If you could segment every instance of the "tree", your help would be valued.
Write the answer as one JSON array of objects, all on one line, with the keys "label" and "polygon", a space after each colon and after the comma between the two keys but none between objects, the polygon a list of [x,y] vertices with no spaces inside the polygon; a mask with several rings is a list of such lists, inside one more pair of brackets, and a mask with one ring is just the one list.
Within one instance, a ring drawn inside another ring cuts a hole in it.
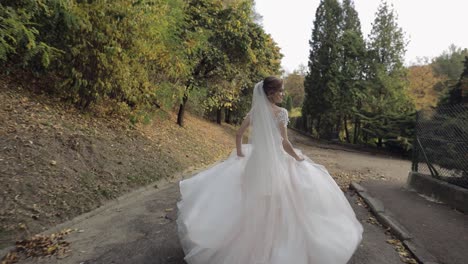
[{"label": "tree", "polygon": [[[224,108],[232,109],[239,98],[241,90],[251,83],[252,72],[257,73],[264,70],[262,64],[269,66],[280,57],[279,50],[271,39],[267,37],[262,28],[253,23],[252,1],[235,1],[230,4],[206,0],[196,0],[188,2],[187,11],[187,20],[190,25],[189,30],[206,36],[202,45],[199,45],[196,51],[190,55],[190,60],[195,62],[191,75],[187,82],[179,109],[177,123],[182,126],[185,107],[192,89],[207,89],[208,98],[204,103],[208,110],[216,109],[217,114],[217,122],[221,122],[221,114]],[[266,72],[275,71],[274,66]],[[266,48],[262,52],[258,47]]]},{"label": "tree", "polygon": [[211,51],[207,46],[212,35],[212,30],[214,26],[214,22],[219,11],[222,7],[222,3],[219,1],[195,0],[187,3],[184,9],[185,16],[184,21],[186,25],[185,29],[182,33],[182,38],[187,45],[187,59],[191,62],[190,73],[184,84],[183,92],[180,95],[181,98],[178,110],[177,121],[178,125],[183,126],[183,120],[187,103],[192,90],[202,87],[205,81],[203,77],[207,76],[216,69],[216,65],[208,65],[208,61],[216,61],[212,59],[216,51],[210,52]]},{"label": "tree", "polygon": [[310,52],[308,66],[309,70],[305,78],[304,86],[305,90],[305,98],[302,110],[304,119],[309,116],[316,121],[316,129],[321,137],[330,138],[333,131],[333,125],[337,123],[336,106],[340,81],[339,82],[340,68],[339,59],[341,48],[339,42],[341,28],[342,10],[337,0],[322,0],[317,9],[310,43]]},{"label": "tree", "polygon": [[415,65],[408,68],[409,95],[412,99],[414,103],[417,110],[436,106],[439,96],[439,92],[434,89],[437,84],[442,81],[441,77],[437,77],[431,65]]},{"label": "tree", "polygon": [[[391,124],[387,120],[398,118],[398,116],[404,118],[414,111],[414,107],[406,92],[407,87],[406,80],[406,70],[403,64],[403,60],[407,43],[403,31],[398,25],[395,13],[384,0],[382,1],[378,9],[369,38],[368,53],[370,66],[367,72],[367,95],[365,104],[365,108],[360,116],[367,120],[367,133],[372,136],[377,138],[377,146],[382,147],[384,138],[395,136],[387,132],[392,129],[377,129]],[[379,118],[372,119],[369,113]]]},{"label": "tree", "polygon": [[440,94],[447,94],[450,89],[456,84],[460,75],[463,71],[463,61],[465,56],[468,56],[468,49],[462,49],[452,44],[449,48],[440,55],[433,59],[430,65],[433,69],[436,76],[439,80],[434,86],[434,89]]},{"label": "tree", "polygon": [[354,7],[354,3],[350,0],[343,0],[343,32],[340,41],[342,50],[340,59],[341,63],[341,77],[339,95],[337,129],[339,131],[342,123],[344,125],[345,137],[349,144],[351,140],[347,122],[353,117],[355,126],[354,135],[354,142],[357,142],[359,123],[359,117],[355,114],[351,114],[359,111],[362,106],[362,99],[364,95],[363,83],[366,64],[366,49],[364,40],[362,34],[360,21],[357,13]]},{"label": "tree", "polygon": [[204,107],[216,109],[219,113],[224,107],[240,115],[244,108],[239,98],[246,95],[245,90],[252,86],[253,81],[278,72],[281,56],[279,49],[271,37],[255,22],[258,17],[255,13],[253,0],[160,0],[156,1],[148,0],[137,1],[129,0],[102,1],[79,1],[57,0],[29,1],[23,0],[4,0],[0,5],[0,66],[10,72],[20,67],[41,77],[53,79],[54,84],[46,87],[86,111],[92,104],[111,100],[110,109],[129,114],[133,111],[144,112],[153,108],[172,108],[179,105],[178,122],[181,126],[188,97],[195,95]]},{"label": "tree", "polygon": [[462,75],[464,65],[463,64],[464,59],[468,54],[468,48],[463,49],[452,44],[449,48],[440,55],[433,59],[431,65],[437,75],[442,76],[447,76],[449,80],[458,80],[461,73]]},{"label": "tree", "polygon": [[450,91],[443,97],[439,103],[439,105],[451,105],[455,104],[468,103],[468,56],[465,57],[464,65],[464,69],[460,76],[460,77],[456,85],[454,85]]},{"label": "tree", "polygon": [[[73,15],[68,11],[69,4],[63,0],[49,0],[44,3],[35,1],[13,0],[4,0],[0,5],[0,66],[11,69],[19,66],[25,68],[34,67],[34,73],[41,73],[53,63],[54,63],[62,52],[57,46],[58,39],[54,37],[57,29],[62,29],[68,27],[76,26]],[[12,62],[8,65],[7,66],[7,62]]]},{"label": "tree", "polygon": [[[10,65],[20,65],[24,70],[28,70],[43,78],[51,78],[55,81],[47,89],[74,103],[84,110],[94,103],[104,100],[111,100],[118,104],[111,104],[133,109],[148,106],[161,106],[161,102],[174,100],[171,92],[179,90],[178,80],[186,77],[188,71],[179,34],[184,27],[181,17],[183,0],[162,0],[156,5],[151,1],[115,0],[110,5],[108,1],[68,1],[64,0],[20,1],[4,0],[0,6],[0,46],[0,57],[6,58]],[[2,56],[2,49],[7,51],[7,57]],[[15,43],[16,47],[12,49],[11,43]]]},{"label": "tree", "polygon": [[304,83],[305,73],[302,73],[298,70],[294,70],[294,71],[286,76],[284,80],[284,88],[287,93],[291,98],[292,102],[292,107],[302,107],[302,104],[304,100]]},{"label": "tree", "polygon": [[254,84],[266,77],[272,75],[279,75],[282,55],[277,44],[270,35],[265,33],[261,25],[257,24],[256,22],[252,22],[249,27],[249,34],[253,40],[251,44],[252,53],[254,56],[252,61],[243,68],[243,76],[247,80],[242,87],[239,99],[235,102],[230,110],[232,114],[234,124],[242,121],[246,114],[250,109]]},{"label": "tree", "polygon": [[[208,97],[205,101],[205,107],[210,109],[220,104],[223,100],[222,88],[228,86],[224,80],[231,76],[235,70],[232,64],[239,52],[236,48],[239,47],[245,48],[245,43],[236,46],[239,42],[244,40],[244,38],[236,39],[233,35],[242,31],[241,27],[245,27],[243,21],[236,20],[238,14],[236,9],[231,2],[203,0],[195,0],[189,2],[186,7],[186,16],[187,30],[190,34],[185,36],[187,43],[192,43],[192,49],[186,54],[192,63],[191,73],[186,81],[184,90],[182,94],[178,112],[177,123],[183,127],[183,120],[187,103],[192,91],[196,89],[206,89]],[[240,57],[244,59],[243,53]]]},{"label": "tree", "polygon": [[291,111],[293,105],[292,102],[292,97],[289,95],[287,95],[286,98],[285,108],[289,111]]}]

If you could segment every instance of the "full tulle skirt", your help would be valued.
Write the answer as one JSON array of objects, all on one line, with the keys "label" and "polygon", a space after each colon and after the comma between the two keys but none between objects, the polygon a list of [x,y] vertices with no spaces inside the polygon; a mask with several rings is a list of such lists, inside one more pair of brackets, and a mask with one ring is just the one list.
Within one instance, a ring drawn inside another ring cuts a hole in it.
[{"label": "full tulle skirt", "polygon": [[301,162],[297,161],[285,153],[283,161],[286,169],[279,178],[275,188],[270,194],[256,192],[255,176],[244,172],[251,150],[250,144],[242,147],[246,157],[239,158],[234,152],[224,161],[213,166],[180,183],[181,200],[177,204],[179,211],[177,221],[178,233],[185,255],[185,261],[190,264],[343,264],[347,263],[361,242],[363,229],[348,201],[341,190],[325,168],[309,159]]}]

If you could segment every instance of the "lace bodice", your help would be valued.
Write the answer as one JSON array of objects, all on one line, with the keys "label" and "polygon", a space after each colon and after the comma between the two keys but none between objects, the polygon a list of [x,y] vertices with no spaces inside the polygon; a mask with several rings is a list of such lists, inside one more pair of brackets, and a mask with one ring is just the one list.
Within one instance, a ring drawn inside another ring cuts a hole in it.
[{"label": "lace bodice", "polygon": [[275,116],[275,120],[279,126],[287,126],[289,122],[288,112],[285,108],[281,108],[277,114]]},{"label": "lace bodice", "polygon": [[[275,114],[274,112],[275,120],[278,126],[287,126],[289,122],[288,111],[284,108],[280,108]],[[247,113],[246,117],[250,115],[250,111],[249,113]]]}]

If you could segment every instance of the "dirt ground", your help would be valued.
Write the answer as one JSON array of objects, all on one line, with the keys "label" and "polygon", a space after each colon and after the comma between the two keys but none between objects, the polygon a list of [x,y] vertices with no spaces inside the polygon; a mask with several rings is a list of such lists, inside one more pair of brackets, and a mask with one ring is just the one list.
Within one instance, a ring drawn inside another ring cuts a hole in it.
[{"label": "dirt ground", "polygon": [[197,117],[186,115],[185,126],[181,128],[175,124],[176,115],[161,110],[155,113],[150,123],[131,128],[129,120],[107,117],[100,117],[78,111],[74,108],[50,97],[33,93],[16,83],[7,82],[0,79],[0,248],[10,245],[16,240],[28,238],[51,227],[99,207],[104,203],[131,191],[161,179],[173,177],[175,173],[194,167],[202,167],[227,155],[234,145],[233,139],[234,127],[227,125],[220,126]]},{"label": "dirt ground", "polygon": [[296,132],[289,130],[289,135],[290,139],[296,147],[300,149],[310,158],[317,163],[324,165],[337,182],[343,188],[347,188],[351,181],[360,182],[364,180],[373,179],[388,181],[400,181],[405,180],[411,168],[411,161],[389,155],[385,155],[362,151],[355,150],[333,144],[327,144],[314,141]]}]

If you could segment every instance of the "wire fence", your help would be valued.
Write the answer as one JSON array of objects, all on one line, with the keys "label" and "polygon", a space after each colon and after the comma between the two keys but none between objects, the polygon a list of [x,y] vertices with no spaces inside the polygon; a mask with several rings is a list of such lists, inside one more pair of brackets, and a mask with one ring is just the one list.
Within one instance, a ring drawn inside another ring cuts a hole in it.
[{"label": "wire fence", "polygon": [[431,175],[433,177],[461,187],[468,188],[468,104],[459,104],[457,105],[445,106],[434,109],[426,110],[422,110],[417,113],[415,132],[415,138],[413,144],[413,155],[412,170],[419,173]]}]

